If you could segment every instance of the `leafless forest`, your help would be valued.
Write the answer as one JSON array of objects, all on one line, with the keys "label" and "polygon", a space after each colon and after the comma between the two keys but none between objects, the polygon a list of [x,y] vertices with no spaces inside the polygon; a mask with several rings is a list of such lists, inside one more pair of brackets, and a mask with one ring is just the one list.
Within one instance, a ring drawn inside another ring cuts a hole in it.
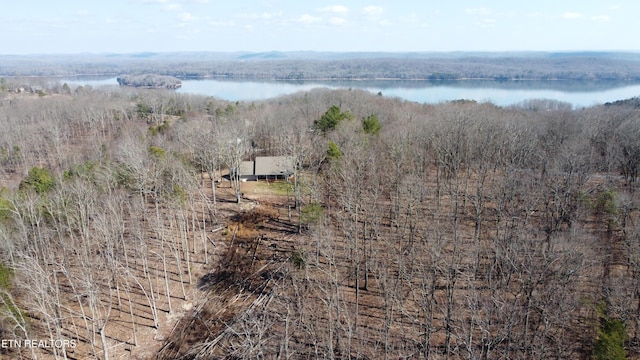
[{"label": "leafless forest", "polygon": [[343,80],[347,79],[366,80],[380,79],[441,81],[446,80],[481,79],[500,80],[537,80],[620,81],[637,83],[640,79],[640,54],[629,52],[518,52],[485,53],[471,52],[431,53],[426,52],[392,53],[379,52],[363,53],[319,52],[244,52],[228,53],[206,52],[187,52],[159,53],[148,52],[133,54],[36,55],[0,55],[0,76],[53,76],[94,75],[119,76],[125,74],[157,74],[174,76],[181,79],[194,78],[262,79],[285,80]]},{"label": "leafless forest", "polygon": [[[23,346],[1,346],[0,358],[117,359],[607,359],[640,358],[640,216],[638,186],[640,163],[640,111],[631,101],[577,110],[555,101],[531,101],[521,106],[505,108],[462,100],[434,105],[413,103],[354,90],[317,90],[263,101],[236,103],[167,91],[125,88],[108,91],[59,85],[22,93],[8,91],[20,85],[4,80],[0,102],[0,338]],[[245,182],[229,176],[229,169],[258,155],[287,155],[296,160],[289,180]],[[24,346],[26,339],[52,340],[52,346]]]}]

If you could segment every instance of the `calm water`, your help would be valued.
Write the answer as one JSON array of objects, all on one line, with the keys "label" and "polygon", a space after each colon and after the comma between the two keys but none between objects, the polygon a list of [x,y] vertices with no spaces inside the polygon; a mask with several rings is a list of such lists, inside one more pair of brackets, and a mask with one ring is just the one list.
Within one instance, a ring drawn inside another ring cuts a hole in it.
[{"label": "calm water", "polygon": [[[635,84],[620,82],[539,81],[460,81],[440,82],[418,81],[299,81],[295,82],[277,81],[205,80],[183,80],[181,88],[176,92],[198,94],[233,101],[244,101],[261,100],[318,88],[349,88],[366,90],[376,94],[381,93],[386,96],[422,103],[434,103],[462,99],[475,100],[479,102],[490,102],[502,106],[512,105],[530,99],[551,99],[569,103],[576,107],[584,107],[640,96],[640,84]],[[75,78],[59,79],[60,83],[67,82],[71,86],[89,85],[93,87],[108,86],[117,86],[116,78],[97,78]]]}]

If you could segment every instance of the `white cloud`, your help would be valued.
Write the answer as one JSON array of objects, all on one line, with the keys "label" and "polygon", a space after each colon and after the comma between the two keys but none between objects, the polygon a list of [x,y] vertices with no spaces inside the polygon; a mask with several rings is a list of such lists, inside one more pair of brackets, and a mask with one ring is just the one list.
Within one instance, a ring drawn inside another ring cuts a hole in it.
[{"label": "white cloud", "polygon": [[518,14],[514,11],[508,11],[501,13],[497,14],[497,16],[505,17],[506,18],[513,18]]},{"label": "white cloud", "polygon": [[411,13],[406,15],[398,17],[397,19],[394,19],[394,24],[397,25],[399,24],[406,29],[414,29],[416,28],[421,29],[428,28],[430,25],[426,20],[421,18],[418,13]]},{"label": "white cloud", "polygon": [[340,5],[332,5],[334,6],[329,6],[317,9],[318,11],[323,12],[328,12],[340,14],[345,14],[349,12],[349,10],[347,7]]},{"label": "white cloud", "polygon": [[369,16],[379,16],[383,14],[384,10],[382,7],[376,6],[367,6],[363,8],[363,13]]},{"label": "white cloud", "polygon": [[343,25],[347,22],[346,21],[344,18],[336,17],[331,17],[329,20],[329,22],[330,24],[338,26]]},{"label": "white cloud", "polygon": [[179,4],[171,3],[161,7],[166,11],[172,11],[170,12],[177,11],[182,11],[182,6]]},{"label": "white cloud", "polygon": [[567,12],[563,13],[562,17],[566,19],[578,19],[583,17],[583,14],[574,12]]},{"label": "white cloud", "polygon": [[175,3],[191,3],[204,4],[208,4],[210,0],[137,0],[140,2],[146,4],[169,4],[166,6],[178,5],[180,5]]},{"label": "white cloud", "polygon": [[235,22],[231,21],[210,21],[208,24],[213,27],[231,27],[235,26]]},{"label": "white cloud", "polygon": [[420,18],[417,14],[413,13],[412,13],[405,16],[400,17],[399,20],[400,23],[407,24],[414,26],[418,25],[422,22]]},{"label": "white cloud", "polygon": [[295,21],[302,23],[308,24],[317,23],[321,21],[322,20],[321,18],[306,14],[305,14],[301,16]]},{"label": "white cloud", "polygon": [[477,8],[466,8],[465,11],[468,14],[474,16],[474,24],[483,28],[493,28],[497,21],[498,17],[512,16],[508,13],[503,14],[499,13],[494,13],[494,11],[488,8],[482,7]]},{"label": "white cloud", "polygon": [[492,10],[487,8],[482,7],[480,8],[466,8],[465,11],[468,14],[484,16],[490,15],[492,14]]},{"label": "white cloud", "polygon": [[274,12],[270,13],[266,12],[258,14],[254,13],[240,14],[239,17],[242,18],[254,20],[259,20],[257,19],[266,20],[270,20],[274,18],[279,17],[283,14],[282,13],[281,11],[279,12]]},{"label": "white cloud", "polygon": [[197,19],[197,18],[187,12],[183,12],[178,16],[180,20],[185,22],[198,20]]},{"label": "white cloud", "polygon": [[606,15],[601,15],[599,16],[594,16],[591,18],[593,21],[600,22],[609,22],[611,19],[611,17]]},{"label": "white cloud", "polygon": [[468,14],[474,16],[474,24],[481,27],[486,29],[495,27],[498,18],[509,17],[513,16],[513,12],[500,13],[496,13],[492,10],[488,8],[481,7],[479,8],[466,8],[464,11]]},{"label": "white cloud", "polygon": [[482,26],[480,27],[489,28],[495,27],[494,26],[496,22],[496,19],[492,18],[484,18],[475,24]]},{"label": "white cloud", "polygon": [[546,17],[548,16],[543,13],[538,11],[534,12],[533,12],[526,14],[526,16],[533,19],[537,19]]}]

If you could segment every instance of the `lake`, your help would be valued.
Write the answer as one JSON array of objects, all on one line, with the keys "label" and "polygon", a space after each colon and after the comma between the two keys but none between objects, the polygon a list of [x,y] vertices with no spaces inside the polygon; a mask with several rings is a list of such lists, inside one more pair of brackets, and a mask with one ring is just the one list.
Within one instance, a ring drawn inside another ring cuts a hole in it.
[{"label": "lake", "polygon": [[[614,81],[517,81],[503,81],[471,80],[438,82],[424,81],[374,80],[352,81],[294,81],[186,79],[182,81],[182,87],[176,91],[180,93],[189,93],[210,96],[231,101],[249,101],[262,100],[317,88],[344,89],[361,89],[391,97],[422,103],[437,103],[446,101],[463,99],[494,103],[501,106],[507,106],[531,99],[551,99],[572,104],[575,107],[584,107],[640,96],[640,84]],[[67,82],[71,86],[89,85],[93,87],[110,86],[117,86],[116,77],[76,77],[57,80],[61,83]]]}]

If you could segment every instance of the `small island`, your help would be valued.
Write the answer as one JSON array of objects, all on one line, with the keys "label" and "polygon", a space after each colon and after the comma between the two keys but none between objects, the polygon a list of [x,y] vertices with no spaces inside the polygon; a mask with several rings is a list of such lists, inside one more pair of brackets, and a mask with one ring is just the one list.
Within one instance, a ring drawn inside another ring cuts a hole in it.
[{"label": "small island", "polygon": [[117,77],[118,85],[124,86],[128,86],[142,88],[156,88],[177,89],[182,86],[181,81],[177,78],[170,76],[150,74],[145,74],[141,75],[125,75]]}]

